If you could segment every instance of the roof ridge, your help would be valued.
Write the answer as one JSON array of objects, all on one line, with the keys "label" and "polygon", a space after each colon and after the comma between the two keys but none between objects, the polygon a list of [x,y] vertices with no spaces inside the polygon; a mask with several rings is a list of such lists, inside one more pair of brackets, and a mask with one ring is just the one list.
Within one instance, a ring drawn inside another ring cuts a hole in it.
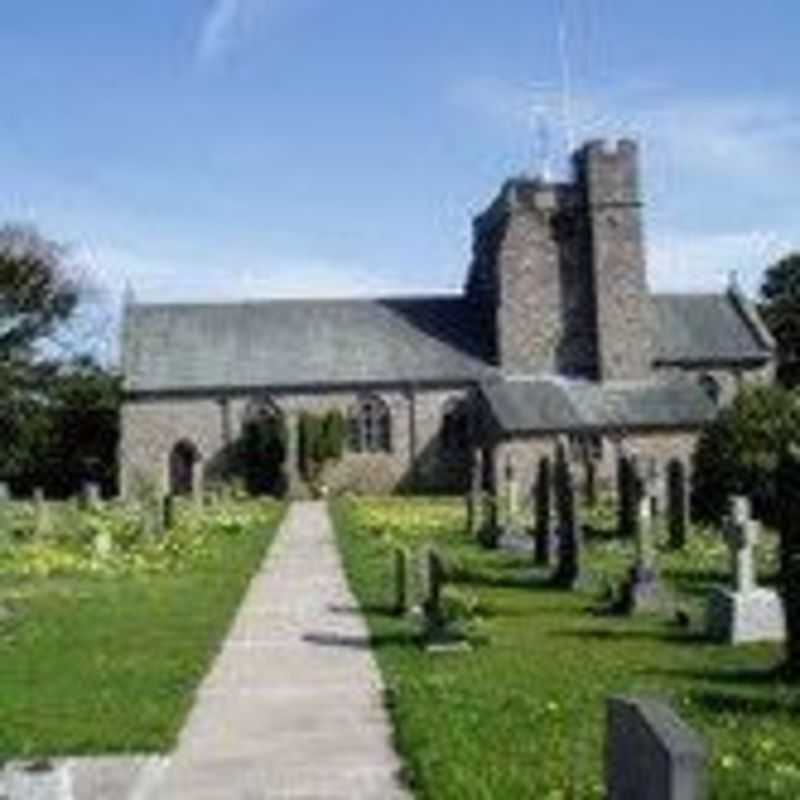
[{"label": "roof ridge", "polygon": [[300,298],[286,297],[232,300],[172,301],[137,302],[130,304],[130,309],[147,308],[191,309],[258,307],[274,305],[300,305],[323,304],[335,305],[356,304],[377,304],[395,302],[465,301],[466,297],[462,292],[444,293],[436,294],[383,295],[342,297],[316,297]]}]

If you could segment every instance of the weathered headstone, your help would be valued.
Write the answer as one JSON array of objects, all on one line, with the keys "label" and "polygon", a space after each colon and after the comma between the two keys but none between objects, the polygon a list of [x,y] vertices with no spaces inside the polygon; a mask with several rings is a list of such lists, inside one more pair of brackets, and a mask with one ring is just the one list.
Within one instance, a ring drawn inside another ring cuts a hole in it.
[{"label": "weathered headstone", "polygon": [[549,457],[545,456],[539,462],[535,491],[535,563],[544,566],[549,566],[552,558],[554,543],[552,517],[552,477],[551,463]]},{"label": "weathered headstone", "polygon": [[619,490],[618,513],[618,529],[621,536],[627,538],[632,538],[636,536],[639,523],[639,502],[643,494],[643,482],[640,475],[638,460],[634,454],[622,453],[618,461],[618,480]]},{"label": "weathered headstone", "polygon": [[754,550],[759,534],[759,523],[752,518],[749,501],[744,497],[733,497],[731,504],[731,512],[725,519],[723,525],[723,535],[730,552],[733,588],[714,587],[709,598],[707,612],[707,632],[712,639],[729,643],[738,643],[762,641],[782,641],[785,636],[785,619],[783,607],[778,593],[771,589],[757,587]]},{"label": "weathered headstone", "polygon": [[443,631],[445,621],[442,609],[441,596],[446,576],[444,563],[440,555],[433,549],[429,549],[427,553],[427,592],[423,607],[425,615],[428,632],[434,633]]},{"label": "weathered headstone", "polygon": [[585,459],[585,499],[586,505],[590,508],[594,508],[597,503],[597,463],[592,453],[587,453]]},{"label": "weathered headstone", "polygon": [[652,498],[648,495],[644,495],[639,502],[638,524],[636,528],[636,560],[622,589],[621,610],[627,613],[660,610],[665,606],[666,596],[658,577],[656,565],[656,545]]},{"label": "weathered headstone", "polygon": [[161,506],[162,514],[161,530],[165,533],[171,531],[175,523],[175,496],[169,492],[163,497]]},{"label": "weathered headstone", "polygon": [[0,482],[0,503],[10,502],[11,498],[11,493],[8,484],[4,482]]},{"label": "weathered headstone", "polygon": [[404,615],[409,609],[409,558],[408,551],[404,548],[400,547],[396,547],[394,551],[394,573],[395,595],[394,613],[399,616]]},{"label": "weathered headstone", "polygon": [[50,516],[44,491],[40,486],[33,489],[34,525],[34,530],[37,535],[45,533],[49,530],[50,524]]},{"label": "weathered headstone", "polygon": [[562,444],[557,449],[554,479],[555,495],[558,523],[558,564],[552,581],[559,587],[573,589],[579,580],[582,544],[582,537],[578,517],[577,499],[572,473]]},{"label": "weathered headstone", "polygon": [[82,485],[81,496],[81,500],[80,504],[83,509],[90,510],[98,508],[101,503],[101,494],[99,484],[92,482],[86,482]]},{"label": "weathered headstone", "polygon": [[778,519],[780,539],[780,561],[779,584],[784,608],[786,627],[786,669],[790,675],[800,675],[800,455],[794,447],[786,447],[780,455],[777,479]]},{"label": "weathered headstone", "polygon": [[467,498],[467,528],[469,535],[473,537],[477,536],[482,524],[482,515],[483,459],[482,451],[478,449],[474,453],[471,470],[470,479],[470,486]]},{"label": "weathered headstone", "polygon": [[685,545],[690,523],[689,491],[686,466],[680,459],[672,459],[669,463],[667,476],[667,493],[668,497],[667,508],[669,539],[669,546],[673,549],[682,549]]},{"label": "weathered headstone", "polygon": [[628,697],[612,697],[607,700],[606,777],[606,797],[610,800],[705,800],[708,796],[709,750],[702,738],[679,717],[668,705],[656,699]]},{"label": "weathered headstone", "polygon": [[500,534],[498,519],[497,501],[495,495],[491,492],[484,492],[482,495],[482,502],[481,525],[478,535],[478,539],[483,546],[489,549],[494,549],[497,547]]},{"label": "weathered headstone", "polygon": [[650,513],[653,518],[657,517],[661,511],[662,486],[661,473],[657,459],[651,457],[647,461],[642,487],[643,494],[648,498],[650,505]]},{"label": "weathered headstone", "polygon": [[513,531],[518,512],[518,489],[516,472],[512,456],[508,455],[506,459],[505,468],[504,504],[503,515],[503,528],[505,532],[509,532]]}]

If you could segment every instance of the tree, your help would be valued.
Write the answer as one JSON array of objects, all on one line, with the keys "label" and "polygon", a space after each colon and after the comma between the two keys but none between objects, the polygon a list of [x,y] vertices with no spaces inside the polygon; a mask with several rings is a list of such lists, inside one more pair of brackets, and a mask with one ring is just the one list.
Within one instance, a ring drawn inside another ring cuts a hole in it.
[{"label": "tree", "polygon": [[798,383],[798,366],[800,366],[800,253],[791,253],[778,261],[766,270],[761,289],[761,310],[765,321],[777,344],[778,349],[779,375],[781,382],[791,386]]},{"label": "tree", "polygon": [[32,358],[34,347],[49,335],[72,315],[80,299],[79,282],[67,262],[68,252],[64,246],[42,237],[34,228],[8,224],[0,227],[0,363],[7,365],[26,361]]},{"label": "tree", "polygon": [[116,450],[121,392],[119,377],[85,355],[65,360],[57,351],[55,337],[66,328],[82,301],[88,286],[80,280],[76,266],[70,262],[68,248],[45,238],[33,228],[16,225],[0,226],[0,419],[3,431],[3,446],[0,450],[0,479],[10,481],[16,492],[28,493],[34,486],[42,486],[50,495],[63,496],[76,492],[84,480],[99,481],[107,494],[115,490]]},{"label": "tree", "polygon": [[719,521],[725,512],[728,497],[737,493],[752,498],[757,516],[774,523],[778,496],[776,485],[779,455],[783,448],[794,442],[800,443],[800,405],[797,395],[791,390],[774,386],[750,386],[741,391],[730,406],[722,410],[714,421],[708,425],[699,438],[694,458],[693,505],[696,517],[709,521]]}]

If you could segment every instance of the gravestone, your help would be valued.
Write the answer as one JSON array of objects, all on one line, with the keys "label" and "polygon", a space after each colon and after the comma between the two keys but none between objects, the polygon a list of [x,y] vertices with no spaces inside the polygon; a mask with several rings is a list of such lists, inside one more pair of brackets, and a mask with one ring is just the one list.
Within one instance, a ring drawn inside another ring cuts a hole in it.
[{"label": "gravestone", "polygon": [[41,487],[36,487],[33,491],[34,523],[34,530],[37,535],[45,533],[49,530],[50,524],[50,517],[44,491]]},{"label": "gravestone", "polygon": [[638,525],[636,527],[636,553],[635,562],[622,589],[621,604],[624,613],[661,610],[665,607],[666,599],[664,590],[658,578],[656,563],[656,546],[652,496],[645,494],[639,501]]},{"label": "gravestone", "polygon": [[571,589],[579,582],[582,540],[578,517],[577,498],[572,473],[566,458],[565,448],[560,444],[557,450],[554,479],[555,496],[558,524],[558,564],[552,580],[559,587]]},{"label": "gravestone", "polygon": [[161,529],[164,534],[171,531],[175,523],[175,497],[172,493],[168,493],[163,497],[161,511],[162,509],[162,514]]},{"label": "gravestone", "polygon": [[759,523],[752,518],[749,501],[744,497],[733,497],[731,504],[731,512],[723,521],[723,534],[731,557],[732,588],[714,587],[709,598],[707,610],[707,633],[714,640],[733,644],[763,641],[783,641],[785,637],[785,618],[783,606],[777,591],[756,585],[755,549],[760,529]]},{"label": "gravestone", "polygon": [[498,522],[497,500],[492,492],[483,492],[481,500],[482,509],[481,516],[481,524],[478,533],[479,542],[488,549],[496,549],[498,544],[500,533]]},{"label": "gravestone", "polygon": [[427,580],[426,595],[423,607],[428,632],[432,634],[443,631],[445,622],[441,601],[441,596],[446,576],[446,572],[442,558],[432,547],[427,553]]},{"label": "gravestone", "polygon": [[546,456],[540,459],[537,474],[535,489],[535,563],[544,566],[549,566],[553,555],[554,543],[552,516],[552,474],[550,458]]},{"label": "gravestone", "polygon": [[98,508],[101,503],[101,494],[99,484],[92,482],[86,482],[82,485],[81,496],[81,500],[80,504],[83,509],[88,510],[92,510]]},{"label": "gravestone", "polygon": [[506,460],[505,469],[505,495],[503,528],[505,532],[512,532],[514,527],[518,512],[518,490],[516,473],[512,457],[509,455]]},{"label": "gravestone", "polygon": [[482,521],[481,517],[482,505],[483,467],[483,455],[481,449],[474,452],[471,470],[469,491],[467,495],[467,531],[470,536],[476,537],[481,527]]},{"label": "gravestone", "polygon": [[10,502],[11,496],[10,489],[7,483],[3,482],[0,482],[0,503]]},{"label": "gravestone", "polygon": [[400,547],[396,547],[394,551],[394,572],[395,594],[394,612],[398,617],[406,614],[409,609],[409,558],[408,551],[404,548]]},{"label": "gravestone", "polygon": [[705,800],[708,796],[709,750],[702,738],[679,717],[668,705],[656,699],[627,697],[610,697],[607,702],[606,763],[606,797],[610,800]]},{"label": "gravestone", "polygon": [[689,491],[686,466],[680,459],[673,459],[669,462],[667,474],[667,508],[669,539],[669,546],[673,549],[682,549],[685,545],[690,523]]},{"label": "gravestone", "polygon": [[639,503],[644,493],[643,482],[641,478],[638,458],[633,454],[622,453],[618,461],[618,489],[619,493],[618,510],[618,530],[621,537],[632,538],[636,536],[639,523]]}]

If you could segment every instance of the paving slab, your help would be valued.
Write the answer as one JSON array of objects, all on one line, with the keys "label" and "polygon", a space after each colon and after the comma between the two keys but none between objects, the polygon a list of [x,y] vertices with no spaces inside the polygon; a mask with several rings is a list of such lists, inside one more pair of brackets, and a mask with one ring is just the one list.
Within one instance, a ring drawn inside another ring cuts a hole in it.
[{"label": "paving slab", "polygon": [[398,781],[401,764],[392,746],[390,725],[382,702],[383,684],[369,646],[367,626],[346,583],[326,506],[316,502],[293,503],[261,570],[253,580],[222,649],[199,690],[195,704],[166,767],[141,800],[323,800],[404,800],[412,796]]}]

